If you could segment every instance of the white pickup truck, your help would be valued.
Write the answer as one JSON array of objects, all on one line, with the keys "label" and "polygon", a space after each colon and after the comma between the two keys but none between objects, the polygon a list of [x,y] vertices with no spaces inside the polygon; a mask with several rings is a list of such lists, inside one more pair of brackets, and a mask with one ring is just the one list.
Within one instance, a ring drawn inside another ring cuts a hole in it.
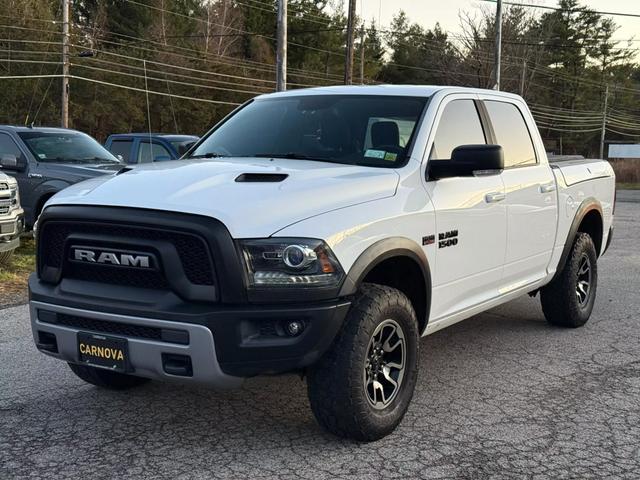
[{"label": "white pickup truck", "polygon": [[20,203],[20,199],[17,182],[14,178],[7,175],[0,171],[0,266],[4,265],[9,259],[13,253],[20,245],[20,236],[23,232],[24,228],[24,213]]},{"label": "white pickup truck", "polygon": [[368,442],[393,432],[407,410],[418,376],[419,338],[527,293],[540,293],[544,315],[554,326],[579,327],[589,319],[596,298],[597,260],[611,242],[615,189],[613,169],[603,160],[583,160],[550,164],[533,118],[521,97],[501,92],[450,87],[406,86],[356,86],[299,90],[257,97],[233,112],[199,141],[183,160],[125,168],[115,175],[92,179],[66,189],[49,201],[38,223],[38,272],[30,277],[30,305],[34,340],[41,351],[68,362],[74,373],[87,382],[107,388],[130,388],[152,378],[223,387],[239,386],[245,377],[296,371],[306,374],[311,407],[319,423],[334,434]]}]

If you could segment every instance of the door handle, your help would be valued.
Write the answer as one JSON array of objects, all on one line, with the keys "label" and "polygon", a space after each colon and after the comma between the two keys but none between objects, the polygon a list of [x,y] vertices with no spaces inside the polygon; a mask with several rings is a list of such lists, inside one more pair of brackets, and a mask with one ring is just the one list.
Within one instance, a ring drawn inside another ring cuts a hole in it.
[{"label": "door handle", "polygon": [[539,189],[540,193],[548,193],[552,192],[556,190],[556,186],[553,182],[551,183],[543,184],[539,185]]},{"label": "door handle", "polygon": [[506,198],[506,194],[502,192],[492,192],[485,195],[485,199],[486,203],[493,203],[501,201],[505,199]]}]

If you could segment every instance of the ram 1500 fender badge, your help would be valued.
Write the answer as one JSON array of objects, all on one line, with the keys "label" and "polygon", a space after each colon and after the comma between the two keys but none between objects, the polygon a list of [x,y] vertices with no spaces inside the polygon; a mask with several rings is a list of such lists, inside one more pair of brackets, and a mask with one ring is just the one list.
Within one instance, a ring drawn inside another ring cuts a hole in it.
[{"label": "ram 1500 fender badge", "polygon": [[115,250],[107,250],[82,247],[71,247],[71,251],[70,260],[77,262],[81,262],[106,265],[141,268],[155,268],[154,256],[148,254],[143,254],[135,252],[130,252]]},{"label": "ram 1500 fender badge", "polygon": [[438,248],[443,248],[457,245],[458,241],[458,229],[454,230],[438,233],[438,238],[439,242],[438,244]]}]

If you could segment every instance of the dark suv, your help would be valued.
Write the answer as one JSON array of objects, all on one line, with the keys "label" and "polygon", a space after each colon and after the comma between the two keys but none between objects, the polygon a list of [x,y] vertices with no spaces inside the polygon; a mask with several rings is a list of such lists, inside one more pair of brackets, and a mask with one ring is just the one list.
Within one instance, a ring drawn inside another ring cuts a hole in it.
[{"label": "dark suv", "polygon": [[0,125],[0,166],[4,172],[9,174],[17,179],[22,203],[25,213],[25,222],[28,229],[32,228],[46,201],[57,192],[80,181],[116,171],[123,167],[123,163],[91,137],[78,131],[59,128],[11,126]]}]

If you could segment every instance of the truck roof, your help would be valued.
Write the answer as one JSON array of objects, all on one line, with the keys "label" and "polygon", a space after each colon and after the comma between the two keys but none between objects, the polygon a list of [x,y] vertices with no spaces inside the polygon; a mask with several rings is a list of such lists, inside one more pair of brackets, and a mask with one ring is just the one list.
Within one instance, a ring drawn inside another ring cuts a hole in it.
[{"label": "truck roof", "polygon": [[156,138],[160,137],[172,141],[192,140],[196,140],[200,137],[193,135],[167,134],[159,133],[150,133],[134,132],[132,133],[127,133],[113,134],[109,135],[110,138],[133,137],[138,137],[147,138],[150,136]]},{"label": "truck roof", "polygon": [[270,97],[297,96],[307,95],[311,94],[315,95],[343,94],[360,95],[401,96],[429,97],[441,91],[447,91],[450,93],[489,93],[510,98],[520,98],[519,96],[511,93],[493,90],[453,86],[419,85],[354,85],[348,86],[340,85],[338,86],[328,86],[291,90],[283,92],[271,93],[259,96],[259,98]]},{"label": "truck roof", "polygon": [[0,130],[7,131],[12,131],[17,133],[22,132],[28,132],[37,131],[51,133],[69,132],[82,133],[77,130],[57,127],[43,127],[16,125],[0,125]]}]

